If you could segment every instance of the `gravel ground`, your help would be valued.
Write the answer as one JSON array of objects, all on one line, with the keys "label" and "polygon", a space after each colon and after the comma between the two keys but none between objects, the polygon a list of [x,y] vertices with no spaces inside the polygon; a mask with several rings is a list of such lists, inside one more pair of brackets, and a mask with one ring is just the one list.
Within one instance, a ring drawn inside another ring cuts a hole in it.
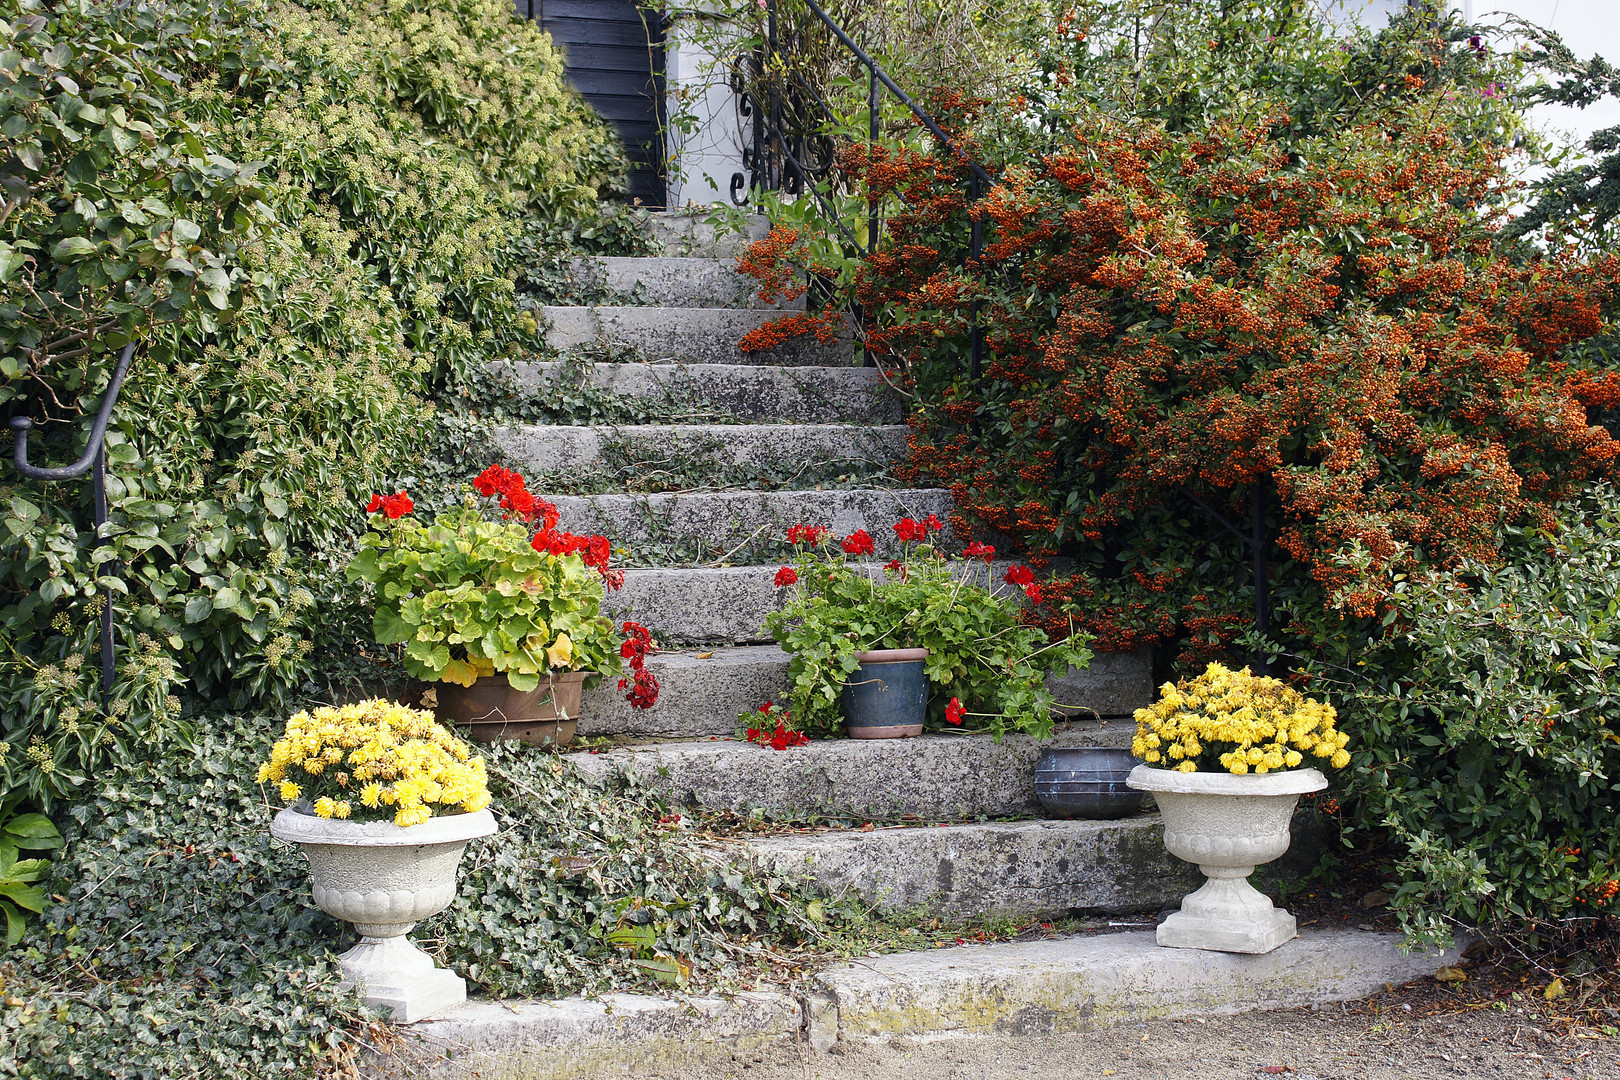
[{"label": "gravel ground", "polygon": [[1620,1080],[1620,1039],[1583,1027],[1559,1033],[1541,1028],[1537,1010],[1513,1005],[1426,1013],[1427,1001],[1410,1008],[1398,991],[1347,1007],[1329,1006],[1318,1012],[1303,1009],[1253,1013],[1235,1017],[1131,1024],[1080,1035],[925,1039],[897,1039],[887,1045],[839,1046],[832,1054],[816,1055],[802,1047],[701,1069],[657,1074],[659,1080],[704,1080],[736,1077],[757,1080],[1082,1080],[1112,1076],[1122,1080],[1206,1080],[1277,1075],[1306,1080]]}]

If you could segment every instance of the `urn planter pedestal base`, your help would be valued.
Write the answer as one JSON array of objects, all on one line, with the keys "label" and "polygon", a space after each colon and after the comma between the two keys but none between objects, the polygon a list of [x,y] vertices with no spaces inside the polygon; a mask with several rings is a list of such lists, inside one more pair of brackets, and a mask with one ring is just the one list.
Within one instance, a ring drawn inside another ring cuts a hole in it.
[{"label": "urn planter pedestal base", "polygon": [[1168,917],[1157,929],[1157,944],[1168,947],[1209,949],[1228,952],[1258,954],[1269,952],[1297,936],[1296,919],[1291,913],[1276,907],[1244,877],[1218,876],[1237,872],[1225,867],[1199,866],[1209,881],[1183,899],[1181,909]]},{"label": "urn planter pedestal base", "polygon": [[1208,881],[1184,899],[1181,908],[1157,928],[1158,945],[1253,954],[1269,953],[1297,935],[1296,919],[1247,882],[1256,867],[1281,857],[1289,849],[1291,816],[1300,795],[1325,789],[1328,781],[1318,770],[1308,768],[1244,775],[1204,772],[1183,773],[1139,764],[1127,779],[1128,786],[1154,794],[1164,825],[1164,844],[1171,854],[1198,865]]},{"label": "urn planter pedestal base", "polygon": [[361,943],[338,956],[344,977],[339,987],[359,986],[366,1005],[391,1009],[390,1021],[396,1023],[412,1023],[466,1001],[466,981],[451,970],[436,967],[432,959],[404,936],[383,938],[362,937]]}]

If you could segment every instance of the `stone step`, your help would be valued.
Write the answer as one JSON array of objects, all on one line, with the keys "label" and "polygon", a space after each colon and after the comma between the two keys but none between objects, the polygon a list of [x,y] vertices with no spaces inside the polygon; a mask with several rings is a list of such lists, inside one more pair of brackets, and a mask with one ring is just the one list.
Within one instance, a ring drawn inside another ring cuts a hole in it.
[{"label": "stone step", "polygon": [[563,378],[620,397],[663,404],[691,406],[692,411],[738,419],[813,424],[839,422],[891,425],[905,420],[905,402],[874,367],[806,367],[723,364],[564,363],[498,361],[494,366],[510,371],[521,389],[531,394]]},{"label": "stone step", "polygon": [[755,308],[767,310],[805,310],[805,297],[775,304],[766,304],[758,298],[759,283],[753,278],[736,272],[735,259],[667,257],[594,257],[574,260],[573,269],[576,275],[598,283],[611,293],[633,294],[632,303],[678,308]]},{"label": "stone step", "polygon": [[[1115,1024],[1196,1016],[1231,1016],[1256,1010],[1294,1008],[1358,999],[1389,987],[1424,979],[1460,959],[1461,949],[1406,952],[1400,936],[1346,928],[1310,929],[1267,955],[1246,955],[1156,946],[1153,930],[1100,934],[891,954],[838,966],[813,977],[822,1000],[806,1002],[810,1045],[827,1048],[839,1041],[891,1040],[899,1035],[982,1035],[1008,1033],[1035,1036],[1090,1031]],[[1342,1075],[1371,1075],[1354,1066]],[[1071,1069],[1068,1075],[1096,1075]],[[1150,1068],[1131,1075],[1153,1075]],[[1465,1065],[1455,1075],[1471,1074]]]},{"label": "stone step", "polygon": [[743,253],[750,244],[767,236],[770,228],[769,221],[761,214],[727,214],[708,207],[645,214],[644,223],[647,231],[669,256],[734,259]]},{"label": "stone step", "polygon": [[[673,551],[694,562],[714,561],[741,548],[786,556],[786,530],[794,524],[827,525],[840,538],[864,528],[873,538],[884,559],[899,553],[892,525],[905,515],[921,520],[931,513],[946,521],[953,503],[949,492],[939,489],[705,492],[678,494],[565,496],[554,499],[564,527],[576,532],[608,535],[616,548],[628,549],[631,561],[647,564],[649,555]],[[939,535],[948,543],[952,542],[949,524]]]},{"label": "stone step", "polygon": [[1203,880],[1198,869],[1171,856],[1164,850],[1162,823],[1155,812],[1112,821],[1050,820],[796,832],[735,841],[761,870],[795,878],[827,896],[854,898],[885,911],[922,909],[944,916],[995,915],[1029,919],[1060,916],[1075,910],[1110,912],[1154,912],[1177,903]]},{"label": "stone step", "polygon": [[753,364],[803,366],[851,366],[854,362],[853,339],[848,329],[832,344],[823,344],[812,334],[797,335],[775,348],[745,354],[738,343],[750,332],[784,315],[781,311],[724,308],[548,306],[539,310],[547,322],[546,342],[560,351],[590,345],[631,350],[639,360],[698,364]]},{"label": "stone step", "polygon": [[[666,652],[654,656],[648,663],[662,684],[657,704],[650,710],[631,709],[615,686],[606,681],[584,694],[578,730],[582,736],[620,736],[663,739],[697,739],[734,734],[740,713],[750,713],[766,701],[784,702],[788,693],[788,657],[776,644]],[[1088,669],[1053,678],[1049,684],[1061,703],[1084,706],[1104,717],[1125,718],[1121,729],[1130,729],[1129,714],[1148,704],[1153,698],[1151,650],[1129,653],[1103,653],[1094,657]]]},{"label": "stone step", "polygon": [[[1124,1024],[1142,1025],[1142,1039],[1189,1040],[1161,1022],[1352,1002],[1390,987],[1414,983],[1461,961],[1461,949],[1404,952],[1400,936],[1345,928],[1310,928],[1271,953],[1255,956],[1158,947],[1152,931],[1090,932],[1045,939],[885,953],[811,972],[797,987],[771,987],[718,996],[619,994],[555,1000],[471,1000],[434,1019],[399,1028],[389,1051],[363,1060],[367,1080],[498,1077],[551,1080],[653,1075],[734,1076],[759,1061],[770,1075],[862,1076],[863,1054],[906,1038],[904,1062],[891,1049],[885,1075],[1017,1077],[1009,1062],[975,1049],[972,1036],[1019,1037],[1017,1057],[1054,1069],[1030,1075],[1095,1076],[1126,1068],[1135,1076],[1169,1075],[1118,1057],[1120,1038],[1079,1060],[1083,1044],[1055,1039]],[[1211,1054],[1188,1053],[1189,1066],[1175,1076],[1218,1075],[1208,1063],[1223,1054],[1239,1054],[1235,1040],[1211,1035]],[[1298,1066],[1343,1054],[1270,1054],[1261,1060],[1291,1059]],[[1267,1039],[1268,1022],[1249,1022],[1242,1029]],[[1462,1064],[1452,1075],[1484,1075]]]},{"label": "stone step", "polygon": [[784,700],[788,687],[786,654],[775,644],[659,653],[648,660],[649,669],[659,678],[661,687],[657,703],[649,710],[632,709],[614,683],[606,680],[583,695],[577,731],[581,736],[622,736],[664,738],[696,738],[731,735],[736,729],[738,715],[755,710],[762,702]]},{"label": "stone step", "polygon": [[900,425],[745,425],[692,424],[607,427],[536,425],[498,428],[496,438],[502,451],[537,475],[632,468],[642,470],[667,468],[690,475],[712,469],[717,481],[726,475],[726,469],[773,473],[787,482],[811,466],[822,468],[840,464],[884,467],[907,457],[907,427]]},{"label": "stone step", "polygon": [[[770,641],[764,630],[764,617],[781,606],[787,594],[773,583],[778,565],[627,569],[622,589],[608,594],[604,609],[620,619],[629,618],[645,624],[668,642],[743,643]],[[1002,583],[1002,576],[1012,563],[976,564],[972,580],[993,586],[1000,593],[1010,588]],[[880,563],[865,563],[867,572],[877,578],[883,574]]]},{"label": "stone step", "polygon": [[777,819],[856,818],[865,821],[895,821],[910,818],[931,822],[1043,815],[1033,789],[1035,766],[1045,746],[1129,746],[1135,726],[1125,721],[1079,721],[1061,725],[1051,740],[1041,743],[1025,735],[1008,734],[998,743],[986,735],[929,734],[913,739],[877,740],[827,739],[780,751],[742,741],[662,743],[597,753],[573,753],[569,757],[586,775],[602,780],[613,774],[633,771],[679,801],[708,808],[741,811],[762,810]]}]

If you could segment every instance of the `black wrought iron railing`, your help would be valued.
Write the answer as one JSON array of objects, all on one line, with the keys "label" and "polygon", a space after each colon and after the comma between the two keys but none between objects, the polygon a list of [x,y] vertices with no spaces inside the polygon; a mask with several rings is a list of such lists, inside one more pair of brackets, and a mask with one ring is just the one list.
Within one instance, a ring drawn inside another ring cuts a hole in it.
[{"label": "black wrought iron railing", "polygon": [[[77,478],[90,471],[93,476],[93,512],[99,547],[110,542],[104,534],[109,517],[106,482],[106,432],[136,346],[132,341],[124,347],[95,416],[84,452],[74,464],[58,467],[42,467],[31,464],[28,459],[28,438],[33,425],[29,416],[15,416],[9,422],[14,435],[13,466],[23,478],[40,481],[63,481]],[[103,591],[100,626],[100,638],[102,669],[102,701],[104,710],[108,708],[115,675],[115,646],[113,632],[113,605],[111,596]]]},{"label": "black wrought iron railing", "polygon": [[[744,174],[734,175],[730,184],[733,201],[745,205],[749,192],[782,191],[792,195],[811,193],[829,222],[852,249],[873,253],[879,244],[882,222],[877,205],[869,202],[865,244],[860,241],[821,186],[829,184],[836,155],[830,130],[835,124],[834,113],[815,88],[792,77],[791,37],[780,24],[778,0],[767,0],[764,50],[753,58],[753,80],[745,76],[735,79],[745,116],[752,119],[752,144],[744,150]],[[972,208],[994,183],[992,175],[921,105],[894,81],[815,0],[796,0],[867,73],[868,82],[867,110],[869,146],[876,148],[881,136],[883,94],[885,90],[909,111],[915,121],[967,167],[967,205]],[[978,300],[969,308],[970,378],[975,385],[981,378],[984,349]],[[964,258],[976,262],[982,255],[982,223],[970,214],[970,241]]]}]

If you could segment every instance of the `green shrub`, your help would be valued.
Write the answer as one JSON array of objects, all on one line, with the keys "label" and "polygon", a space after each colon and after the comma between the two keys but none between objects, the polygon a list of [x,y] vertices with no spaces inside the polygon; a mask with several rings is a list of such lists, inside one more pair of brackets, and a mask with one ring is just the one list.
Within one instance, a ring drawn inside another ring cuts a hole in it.
[{"label": "green shrub", "polygon": [[[174,688],[237,703],[276,702],[311,675],[311,657],[346,657],[369,638],[369,620],[341,579],[371,491],[408,482],[428,506],[453,498],[464,472],[426,460],[437,441],[471,445],[456,429],[440,439],[429,397],[456,400],[487,359],[536,346],[537,323],[517,305],[513,276],[538,255],[533,237],[583,237],[601,220],[595,200],[622,164],[607,127],[562,85],[560,58],[549,41],[494,0],[388,3],[379,9],[237,0],[150,0],[129,4],[52,5],[26,0],[0,31],[0,149],[7,200],[0,227],[0,402],[38,422],[30,459],[55,464],[77,456],[117,348],[132,335],[143,340],[110,434],[110,542],[99,551],[89,528],[89,483],[24,484],[6,475],[0,511],[0,706],[5,718],[1,784],[47,801],[82,788],[108,761],[143,756],[178,726]],[[100,715],[95,622],[106,597],[114,602],[121,660],[111,717]]]},{"label": "green shrub", "polygon": [[1443,939],[1455,924],[1519,931],[1545,920],[1572,920],[1612,915],[1620,882],[1620,850],[1613,825],[1620,808],[1620,527],[1620,497],[1606,485],[1580,504],[1566,508],[1556,532],[1512,532],[1505,564],[1414,576],[1391,582],[1392,607],[1381,628],[1325,615],[1315,630],[1318,641],[1339,643],[1299,658],[1313,688],[1330,692],[1354,741],[1346,805],[1354,826],[1388,831],[1397,846],[1395,907],[1409,933],[1422,940]]}]

